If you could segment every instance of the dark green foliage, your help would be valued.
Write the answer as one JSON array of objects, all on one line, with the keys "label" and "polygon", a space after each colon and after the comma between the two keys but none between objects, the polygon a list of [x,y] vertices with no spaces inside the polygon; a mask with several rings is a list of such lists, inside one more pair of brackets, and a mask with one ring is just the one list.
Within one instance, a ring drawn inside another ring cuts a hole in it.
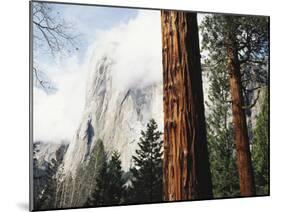
[{"label": "dark green foliage", "polygon": [[[53,158],[51,162],[45,162],[44,166],[44,170],[42,170],[38,169],[38,162],[35,157],[34,160],[34,172],[35,170],[34,176],[39,176],[39,178],[39,179],[34,178],[35,181],[42,180],[41,178],[45,178],[46,182],[46,186],[41,190],[40,191],[40,195],[39,193],[35,193],[34,200],[34,208],[37,209],[44,209],[55,208],[55,197],[58,181],[57,177],[56,179],[56,174],[59,167],[63,160],[64,154],[65,153],[68,146],[66,145],[61,145],[57,150],[55,154],[55,158],[54,160]],[[34,146],[34,150],[35,148],[37,146]],[[39,173],[41,172],[42,174]]]},{"label": "dark green foliage", "polygon": [[268,46],[269,42],[268,37],[269,36],[268,19],[267,17],[255,16],[243,16],[221,15],[207,15],[201,24],[200,28],[202,35],[203,40],[202,46],[204,50],[210,50],[211,56],[216,55],[216,58],[226,57],[222,54],[229,45],[233,45],[228,39],[228,33],[232,32],[235,37],[235,44],[239,53],[239,59],[241,63],[246,62],[250,64],[255,64],[259,62],[265,62],[266,57],[268,54]]},{"label": "dark green foliage", "polygon": [[[210,76],[209,77],[210,83],[209,92],[209,96],[210,103],[206,103],[209,109],[209,113],[207,119],[207,126],[208,146],[211,170],[213,186],[214,198],[239,196],[239,182],[237,170],[234,144],[233,129],[231,122],[231,106],[228,101],[229,97],[229,84],[227,78],[227,72],[218,68],[217,71],[208,71]],[[208,64],[212,67],[212,64]]]},{"label": "dark green foliage", "polygon": [[[87,200],[83,206],[89,207],[94,206],[116,205],[126,203],[157,202],[162,201],[162,142],[160,139],[162,133],[157,130],[157,124],[153,119],[147,125],[146,132],[142,131],[138,150],[136,150],[136,156],[133,156],[133,159],[135,167],[131,168],[129,172],[125,173],[122,170],[120,156],[118,152],[114,151],[111,155],[110,160],[108,160],[105,153],[103,153],[99,160],[99,168],[93,171],[94,175],[92,179],[94,185],[92,191],[88,197]],[[96,167],[97,163],[93,163],[93,157],[91,157],[90,161],[85,171],[91,169],[92,167]],[[88,184],[88,182],[84,178],[78,181]],[[96,146],[93,151],[97,151]],[[103,141],[99,141],[101,146],[102,142]],[[127,183],[127,190],[125,184],[125,183]],[[79,172],[83,173],[84,171]]]},{"label": "dark green foliage", "polygon": [[123,199],[123,187],[125,182],[123,179],[123,172],[121,166],[120,154],[116,151],[114,151],[108,164],[108,172],[107,174],[109,179],[107,183],[108,191],[109,204],[113,204],[113,205],[122,203]]},{"label": "dark green foliage", "polygon": [[[202,49],[208,52],[208,58],[206,59],[206,63],[210,62],[213,64],[212,68],[216,69],[223,69],[227,72],[226,65],[227,60],[226,55],[226,48],[231,46],[237,52],[242,79],[243,90],[246,104],[251,104],[251,100],[256,87],[263,85],[267,85],[268,81],[268,67],[269,45],[269,20],[267,17],[247,16],[216,15],[215,15],[207,15],[201,24],[200,28],[202,35]],[[229,41],[229,34],[235,37],[234,43]]]},{"label": "dark green foliage", "polygon": [[33,188],[34,204],[34,208],[40,208],[40,203],[41,195],[40,195],[43,190],[42,185],[41,187],[40,171],[38,163],[38,159],[35,156],[39,151],[37,147],[38,147],[39,143],[34,143],[33,146],[33,185],[34,183]]},{"label": "dark green foliage", "polygon": [[[216,15],[207,15],[204,19],[200,27],[202,35],[202,49],[208,52],[208,58],[204,61],[207,63],[212,63],[212,71],[216,71],[217,69],[221,69],[227,71],[226,63],[227,59],[226,49],[229,47],[234,49],[238,56],[239,65],[241,74],[241,81],[243,89],[243,93],[245,98],[244,101],[248,106],[253,104],[255,95],[253,94],[261,86],[268,85],[268,67],[269,45],[269,26],[268,28],[269,21],[267,17],[247,16]],[[235,36],[234,43],[229,40],[230,36]],[[250,115],[249,106],[248,111],[246,110],[247,115]]]},{"label": "dark green foliage", "polygon": [[123,172],[121,168],[120,154],[118,152],[114,151],[112,154],[111,158],[108,163],[105,157],[105,159],[102,164],[100,171],[97,176],[95,185],[94,190],[90,196],[87,200],[85,206],[95,206],[116,205],[122,203],[123,199],[124,189],[123,190],[124,181],[122,177]]},{"label": "dark green foliage", "polygon": [[103,166],[104,161],[106,161],[106,155],[103,143],[99,138],[95,143],[91,152],[87,157],[89,159],[83,161],[80,165],[76,171],[75,177],[70,174],[65,177],[62,182],[58,185],[57,191],[56,208],[69,207],[83,207],[86,203],[87,199],[92,191],[95,187],[97,178]]},{"label": "dark green foliage", "polygon": [[[137,150],[137,155],[134,159],[136,167],[131,169],[128,173],[123,173],[121,165],[120,155],[117,151],[112,152],[110,159],[108,159],[102,142],[99,138],[95,143],[93,149],[86,160],[79,167],[76,172],[75,179],[70,176],[64,179],[64,182],[52,182],[46,192],[46,199],[42,199],[46,208],[67,207],[71,204],[71,207],[87,207],[113,205],[136,202],[158,202],[162,200],[162,141],[160,141],[161,134],[157,129],[157,125],[155,121],[151,120],[148,125],[147,131],[142,133],[141,143],[139,143],[140,150]],[[147,195],[143,201],[142,194]],[[132,183],[133,187],[125,188]],[[143,193],[136,192],[144,189]],[[57,193],[59,197],[54,199]],[[144,183],[146,187],[143,187]]]},{"label": "dark green foliage", "polygon": [[158,128],[155,120],[151,119],[147,125],[146,131],[141,131],[140,141],[138,144],[139,148],[136,150],[136,154],[133,158],[134,163],[135,167],[131,168],[130,170],[132,174],[131,185],[128,189],[129,196],[127,198],[128,203],[140,203],[157,202],[162,201],[162,144],[163,142],[160,138],[162,134],[157,128]]},{"label": "dark green foliage", "polygon": [[75,184],[75,190],[74,190],[76,198],[72,204],[73,204],[78,207],[81,207],[85,205],[88,198],[92,190],[96,188],[100,174],[104,168],[107,159],[106,154],[102,140],[98,139],[95,144],[89,158],[89,160],[84,162],[82,166],[80,166],[77,172],[78,172],[75,179],[76,183]]},{"label": "dark green foliage", "polygon": [[[249,118],[252,112],[251,110],[259,96],[260,88],[268,85],[268,48],[269,42],[268,38],[269,34],[268,21],[268,17],[246,16],[216,15],[207,15],[202,22],[200,28],[202,35],[202,49],[207,52],[208,56],[204,61],[204,67],[209,73],[210,86],[209,95],[210,102],[208,102],[209,112],[207,121],[208,129],[208,144],[210,155],[211,170],[215,197],[220,197],[235,196],[239,195],[239,185],[237,172],[235,162],[235,156],[233,131],[231,123],[232,119],[230,110],[231,106],[228,77],[229,73],[227,69],[227,54],[226,50],[228,47],[233,48],[237,52],[241,76],[241,80],[245,106],[243,105],[246,114]],[[248,117],[248,132],[251,140],[252,123]],[[268,150],[264,148],[265,154],[268,154]],[[235,38],[230,42],[229,37]],[[253,147],[252,154],[256,151]],[[267,172],[264,168],[262,172]]]},{"label": "dark green foliage", "polygon": [[104,162],[102,164],[101,169],[97,176],[96,182],[93,193],[90,196],[85,204],[86,207],[95,206],[99,206],[106,205],[108,201],[108,197],[107,199],[108,194],[108,190],[106,189],[109,178],[108,180],[107,175],[107,162],[105,159]]},{"label": "dark green foliage", "polygon": [[268,93],[267,90],[264,94],[263,102],[262,103],[261,110],[257,117],[256,127],[255,127],[254,131],[252,151],[253,165],[254,165],[255,175],[256,189],[257,195],[268,195],[269,193],[269,159],[268,161],[269,155],[269,118],[268,97]]}]

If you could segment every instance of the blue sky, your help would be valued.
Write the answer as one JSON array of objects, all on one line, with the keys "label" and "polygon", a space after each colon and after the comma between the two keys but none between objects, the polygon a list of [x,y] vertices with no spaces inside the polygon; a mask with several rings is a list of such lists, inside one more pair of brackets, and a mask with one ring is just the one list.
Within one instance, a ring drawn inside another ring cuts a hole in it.
[{"label": "blue sky", "polygon": [[[130,20],[136,17],[139,11],[140,10],[135,9],[119,8],[108,7],[94,6],[81,5],[59,4],[49,4],[53,9],[54,14],[57,15],[63,19],[68,23],[70,23],[73,25],[73,29],[72,34],[79,35],[77,40],[79,43],[78,47],[78,51],[74,53],[78,56],[81,61],[82,62],[89,45],[93,43],[95,40],[97,33],[102,30],[106,30],[112,28],[112,27],[122,23],[126,24]],[[35,56],[42,62],[54,62],[53,56],[47,52],[38,50]]]},{"label": "blue sky", "polygon": [[101,30],[106,30],[111,28],[121,23],[127,23],[131,19],[136,17],[138,10],[134,9],[116,8],[106,7],[92,6],[68,5],[58,4],[54,6],[54,10],[60,11],[63,17],[66,21],[74,24],[75,28],[79,33],[81,42],[79,47],[81,56],[83,55],[87,49],[88,45],[94,41],[96,37],[96,33]]}]

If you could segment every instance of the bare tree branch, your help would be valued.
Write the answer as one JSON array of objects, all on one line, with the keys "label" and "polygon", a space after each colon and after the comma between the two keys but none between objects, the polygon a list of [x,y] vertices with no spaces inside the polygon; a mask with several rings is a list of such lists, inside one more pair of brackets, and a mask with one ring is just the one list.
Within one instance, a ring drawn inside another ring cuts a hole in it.
[{"label": "bare tree branch", "polygon": [[53,84],[47,77],[44,73],[37,69],[38,68],[33,67],[33,74],[35,78],[34,79],[35,83],[35,87],[41,88],[42,89],[48,94],[56,92],[57,89]]},{"label": "bare tree branch", "polygon": [[[77,39],[79,35],[75,35],[73,32],[73,27],[70,23],[66,23],[60,16],[59,12],[55,12],[52,6],[47,3],[35,2],[37,3],[33,3],[33,31],[34,47],[35,51],[44,51],[44,49],[50,52],[53,57],[58,52],[62,53],[63,50],[67,50],[67,52],[71,52],[70,48],[71,49],[78,50],[77,45]],[[35,79],[40,87],[45,91],[49,90],[53,90],[53,86],[50,86],[52,83],[45,81],[47,77],[42,78],[42,71],[39,71],[40,68],[36,67],[33,67],[33,71]]]}]

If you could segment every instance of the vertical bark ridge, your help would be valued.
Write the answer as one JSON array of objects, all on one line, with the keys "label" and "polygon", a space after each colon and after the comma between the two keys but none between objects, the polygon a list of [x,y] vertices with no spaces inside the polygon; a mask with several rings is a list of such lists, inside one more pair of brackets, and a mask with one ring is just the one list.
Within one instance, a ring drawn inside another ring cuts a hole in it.
[{"label": "vertical bark ridge", "polygon": [[163,78],[164,84],[163,88],[164,119],[164,163],[163,167],[164,187],[164,200],[208,199],[212,197],[212,188],[207,149],[205,121],[201,69],[197,20],[196,14],[192,13],[169,11],[162,11],[161,16],[162,32]]}]

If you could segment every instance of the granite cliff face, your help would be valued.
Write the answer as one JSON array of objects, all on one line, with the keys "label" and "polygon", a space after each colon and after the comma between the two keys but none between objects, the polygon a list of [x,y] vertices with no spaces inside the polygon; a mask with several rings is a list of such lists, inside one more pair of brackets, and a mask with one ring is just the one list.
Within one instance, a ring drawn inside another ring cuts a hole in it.
[{"label": "granite cliff face", "polygon": [[[94,183],[89,185],[78,182],[82,178],[86,182],[95,175],[95,171],[89,168],[88,164],[92,159],[97,157],[95,148],[97,140],[102,139],[106,151],[109,155],[116,149],[121,155],[122,169],[127,172],[132,164],[132,156],[135,152],[141,131],[146,129],[146,125],[151,118],[155,119],[159,127],[163,132],[162,81],[150,83],[128,85],[124,81],[124,86],[120,86],[120,82],[116,83],[117,82],[114,57],[109,52],[104,52],[94,56],[89,66],[89,74],[86,95],[85,107],[81,121],[65,155],[63,162],[56,176],[61,180],[58,186],[57,198],[57,207],[78,207],[83,205],[94,186]],[[110,52],[114,52],[118,46],[110,44]],[[82,194],[80,193],[87,185],[87,192]],[[81,167],[83,167],[83,174],[81,174]]]},{"label": "granite cliff face", "polygon": [[[86,160],[88,155],[92,148],[94,142],[98,139],[103,140],[106,150],[110,152],[117,149],[121,154],[122,166],[124,170],[128,170],[130,166],[130,159],[136,148],[136,144],[142,129],[144,129],[149,119],[154,118],[159,125],[160,129],[163,129],[162,122],[163,115],[162,110],[162,86],[161,82],[143,87],[130,87],[119,91],[113,87],[111,71],[113,63],[110,58],[103,58],[95,64],[96,75],[89,82],[92,87],[87,94],[86,100],[86,104],[82,120],[74,138],[67,153],[65,161],[65,168],[73,173],[80,162]],[[75,164],[72,160],[75,154]]]}]

